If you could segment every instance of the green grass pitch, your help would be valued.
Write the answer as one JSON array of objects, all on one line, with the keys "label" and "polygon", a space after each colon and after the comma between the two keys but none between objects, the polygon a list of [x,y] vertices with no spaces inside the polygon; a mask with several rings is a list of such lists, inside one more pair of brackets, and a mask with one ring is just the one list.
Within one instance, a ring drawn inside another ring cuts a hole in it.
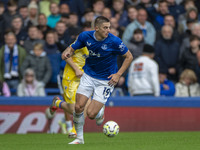
[{"label": "green grass pitch", "polygon": [[85,137],[85,145],[68,145],[68,142],[72,141],[72,139],[67,139],[67,135],[59,134],[42,134],[38,133],[32,134],[8,134],[0,135],[0,150],[200,150],[200,132],[133,132],[125,133],[127,132],[122,132],[115,137],[111,138],[107,137],[102,133],[85,133],[84,137]]}]

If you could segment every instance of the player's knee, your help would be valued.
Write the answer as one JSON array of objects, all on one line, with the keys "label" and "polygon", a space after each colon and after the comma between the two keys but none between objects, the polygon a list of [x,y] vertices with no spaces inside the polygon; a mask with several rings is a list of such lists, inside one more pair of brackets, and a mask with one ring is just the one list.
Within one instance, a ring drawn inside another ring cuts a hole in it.
[{"label": "player's knee", "polygon": [[88,118],[92,120],[95,119],[96,115],[96,114],[91,112],[87,112],[87,114]]},{"label": "player's knee", "polygon": [[84,109],[85,108],[80,105],[76,104],[75,107],[75,112],[78,113],[84,112],[83,111]]}]

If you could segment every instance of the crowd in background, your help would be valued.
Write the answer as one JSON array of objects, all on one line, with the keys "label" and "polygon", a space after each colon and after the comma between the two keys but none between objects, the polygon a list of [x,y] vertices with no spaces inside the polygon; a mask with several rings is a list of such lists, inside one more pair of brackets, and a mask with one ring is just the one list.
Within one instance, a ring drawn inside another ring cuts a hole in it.
[{"label": "crowd in background", "polygon": [[[0,0],[0,95],[11,96],[10,89],[16,89],[17,96],[45,96],[45,88],[53,87],[57,87],[60,75],[65,64],[61,59],[61,54],[67,46],[69,46],[76,38],[79,33],[91,30],[91,23],[96,17],[101,15],[110,19],[111,25],[111,33],[121,38],[124,43],[132,53],[134,58],[132,65],[120,79],[112,96],[119,96],[128,95],[132,96],[141,95],[168,96],[200,96],[200,8],[200,4],[198,0]],[[118,62],[119,68],[123,61],[123,57],[118,57]],[[149,67],[142,67],[146,64],[153,64]],[[155,69],[154,74],[150,73]],[[151,81],[149,76],[153,76]],[[139,94],[136,92],[139,88]]]}]

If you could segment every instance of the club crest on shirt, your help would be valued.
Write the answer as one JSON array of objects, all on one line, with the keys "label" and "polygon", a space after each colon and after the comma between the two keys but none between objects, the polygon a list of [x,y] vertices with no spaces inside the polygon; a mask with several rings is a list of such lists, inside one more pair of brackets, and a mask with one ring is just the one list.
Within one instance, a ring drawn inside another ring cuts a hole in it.
[{"label": "club crest on shirt", "polygon": [[100,47],[104,50],[108,49],[107,48],[107,45],[105,44],[104,44]]},{"label": "club crest on shirt", "polygon": [[91,42],[90,44],[87,40],[86,44],[87,42],[87,46],[91,46]]},{"label": "club crest on shirt", "polygon": [[119,46],[120,51],[124,51],[125,47],[124,43],[122,42]]}]

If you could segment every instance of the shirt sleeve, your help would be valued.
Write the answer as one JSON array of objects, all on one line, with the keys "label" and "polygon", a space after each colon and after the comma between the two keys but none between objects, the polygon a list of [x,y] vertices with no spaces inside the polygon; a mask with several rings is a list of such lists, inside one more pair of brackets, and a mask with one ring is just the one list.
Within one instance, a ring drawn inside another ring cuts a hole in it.
[{"label": "shirt sleeve", "polygon": [[115,45],[114,46],[117,54],[120,55],[124,55],[128,50],[128,49],[125,45],[120,38],[116,38],[115,42],[114,43]]},{"label": "shirt sleeve", "polygon": [[74,50],[79,49],[85,47],[84,42],[84,33],[82,32],[78,37],[75,42],[71,44],[71,46]]}]

